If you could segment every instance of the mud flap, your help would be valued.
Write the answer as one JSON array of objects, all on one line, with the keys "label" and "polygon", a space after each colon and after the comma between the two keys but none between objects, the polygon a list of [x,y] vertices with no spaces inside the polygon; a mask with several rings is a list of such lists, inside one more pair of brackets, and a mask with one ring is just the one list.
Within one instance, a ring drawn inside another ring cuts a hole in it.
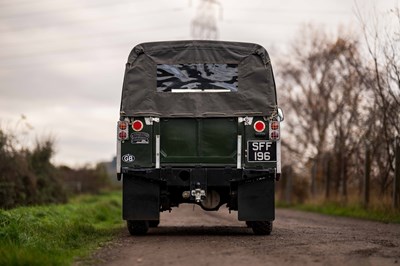
[{"label": "mud flap", "polygon": [[132,176],[123,177],[123,220],[160,220],[160,201],[159,197],[160,191],[159,185],[157,183],[153,183],[144,179],[132,177]]},{"label": "mud flap", "polygon": [[266,179],[252,182],[243,183],[238,185],[238,220],[243,221],[273,221],[275,218],[275,204],[274,199],[275,187],[274,180]]}]

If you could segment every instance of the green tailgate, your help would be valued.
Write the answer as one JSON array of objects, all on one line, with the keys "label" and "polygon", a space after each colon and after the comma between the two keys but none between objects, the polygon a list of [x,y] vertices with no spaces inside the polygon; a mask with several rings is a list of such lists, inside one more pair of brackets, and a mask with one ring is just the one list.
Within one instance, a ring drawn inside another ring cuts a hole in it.
[{"label": "green tailgate", "polygon": [[180,164],[180,163],[199,164],[236,164],[237,145],[238,123],[236,118],[176,118],[172,119],[161,119],[160,124],[160,141],[161,163]]}]

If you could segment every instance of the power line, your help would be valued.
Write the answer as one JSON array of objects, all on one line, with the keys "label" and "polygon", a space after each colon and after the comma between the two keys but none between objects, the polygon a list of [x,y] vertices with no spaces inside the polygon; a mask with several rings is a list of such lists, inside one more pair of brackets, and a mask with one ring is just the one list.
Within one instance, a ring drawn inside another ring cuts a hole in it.
[{"label": "power line", "polygon": [[[72,3],[79,4],[75,7],[73,6],[61,7],[57,4],[56,8],[43,8],[43,6],[50,6],[43,3],[44,2],[35,1],[33,2],[29,1],[29,4],[42,5],[39,10],[31,10],[27,12],[20,12],[21,9],[25,9],[20,7],[18,9],[19,12],[12,14],[7,13],[0,16],[0,19],[7,18],[19,17],[25,19],[30,16],[34,16],[41,15],[48,13],[54,14],[58,13],[73,12],[77,10],[88,9],[88,8],[93,9],[102,9],[105,7],[112,6],[114,7],[119,6],[136,4],[138,2],[142,2],[157,1],[155,0],[140,0],[130,1],[132,0],[122,1],[121,0],[116,2],[113,1],[108,3],[102,4],[97,3],[90,5],[80,5],[83,3],[79,1],[73,2]],[[4,13],[4,3],[0,13]],[[13,9],[14,4],[13,3],[9,9]],[[53,1],[48,1],[48,3],[56,3]],[[72,2],[63,2],[66,3],[70,3]]]},{"label": "power line", "polygon": [[[129,38],[134,34],[136,35],[143,32],[165,31],[165,29],[171,29],[173,30],[181,28],[188,27],[183,24],[167,25],[165,24],[161,26],[154,26],[139,28],[127,29],[116,31],[109,32],[105,33],[104,32],[100,33],[89,33],[83,32],[80,36],[76,35],[72,36],[66,36],[62,38],[59,35],[54,38],[45,38],[35,41],[30,41],[26,39],[22,42],[15,42],[10,45],[3,45],[3,52],[7,46],[17,49],[22,48],[28,47],[32,49],[34,44],[35,45],[45,46],[49,45],[50,47],[69,46],[75,41],[77,42],[84,41],[93,42],[97,39],[103,39],[107,42],[116,40],[116,37],[125,37],[125,39]],[[0,59],[11,58],[15,55],[10,55],[8,51],[8,56],[0,56]]]},{"label": "power line", "polygon": [[[49,25],[49,22],[45,20],[38,24],[29,24],[33,27],[49,26],[53,27],[64,26],[69,26],[78,24],[81,25],[84,23],[95,23],[101,21],[101,22],[106,21],[112,21],[126,19],[130,17],[134,17],[134,18],[153,15],[157,15],[163,13],[170,12],[168,13],[182,12],[184,9],[174,8],[172,9],[166,9],[168,10],[162,9],[154,10],[146,13],[142,12],[127,13],[122,16],[108,15],[90,19],[84,19],[71,21],[61,22],[53,22]],[[17,27],[13,26],[12,29],[0,31],[1,33],[21,31],[28,31],[32,28],[26,28],[26,26],[21,26]]]},{"label": "power line", "polygon": [[[12,55],[8,54],[5,56],[0,56],[0,60],[3,62],[0,62],[0,67],[4,61],[5,60],[26,59],[30,57],[34,57],[43,55],[45,56],[62,54],[69,53],[73,53],[78,51],[87,50],[93,51],[93,49],[102,49],[108,47],[122,46],[124,44],[133,46],[131,41],[124,40],[119,42],[109,43],[103,43],[100,45],[88,45],[72,48],[66,48],[68,49],[62,48],[60,49],[58,48],[50,50],[48,49],[42,52],[30,52],[22,54],[21,53]],[[166,28],[174,28],[172,29],[186,28],[186,25],[179,24],[179,25],[168,26],[153,28],[152,27],[148,28],[143,28],[139,30],[149,32],[154,31],[165,31]],[[51,47],[60,47],[55,45]],[[97,35],[102,37],[105,35]],[[65,45],[65,42],[61,43]],[[138,32],[138,30],[134,31]]]},{"label": "power line", "polygon": [[[116,43],[94,47],[90,47],[90,52],[103,49],[112,48],[116,48],[123,47],[123,50],[119,49],[113,49],[108,51],[112,51],[116,55],[124,54],[120,57],[104,57],[93,59],[87,59],[80,57],[79,59],[79,63],[84,62],[89,62],[94,63],[98,62],[103,64],[107,61],[120,61],[122,65],[125,63],[127,58],[130,51],[138,42],[136,41],[122,41]],[[55,58],[50,59],[44,59],[41,61],[37,59],[33,60],[15,61],[14,58],[10,58],[10,64],[5,60],[0,60],[0,69],[5,69],[11,71],[19,70],[22,68],[30,68],[34,67],[35,69],[55,65],[59,65],[65,63],[66,61],[61,61]],[[88,47],[80,47],[82,48],[65,49],[58,52],[45,54],[45,56],[51,56],[55,57],[60,56],[67,56],[70,54],[76,53],[78,54],[82,51],[88,50]],[[169,38],[172,40],[180,40],[187,39],[189,36],[175,35],[177,36]],[[31,54],[32,57],[41,55],[39,54]],[[21,56],[19,60],[27,58]],[[121,53],[116,52],[121,50]],[[69,60],[68,63],[72,63]]]}]

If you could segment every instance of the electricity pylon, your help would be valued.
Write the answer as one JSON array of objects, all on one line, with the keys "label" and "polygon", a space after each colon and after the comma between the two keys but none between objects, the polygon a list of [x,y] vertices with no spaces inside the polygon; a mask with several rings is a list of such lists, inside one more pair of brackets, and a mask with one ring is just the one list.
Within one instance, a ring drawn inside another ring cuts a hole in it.
[{"label": "electricity pylon", "polygon": [[219,37],[219,32],[217,24],[218,16],[218,12],[222,19],[222,6],[218,0],[201,0],[197,8],[195,16],[191,23],[191,34],[193,39],[217,40]]}]

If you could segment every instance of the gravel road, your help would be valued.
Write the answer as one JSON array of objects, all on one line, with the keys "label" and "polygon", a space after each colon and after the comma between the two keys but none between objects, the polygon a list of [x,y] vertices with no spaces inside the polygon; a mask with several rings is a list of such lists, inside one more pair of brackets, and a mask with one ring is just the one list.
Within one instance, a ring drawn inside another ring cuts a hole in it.
[{"label": "gravel road", "polygon": [[160,226],[156,228],[150,228],[148,235],[131,237],[125,228],[119,238],[97,251],[90,260],[85,263],[100,265],[220,265],[339,265],[400,265],[400,225],[379,223],[354,219],[333,217],[304,212],[282,209],[276,210],[276,218],[271,236],[255,236],[250,228],[246,227],[245,223],[237,221],[237,212],[230,213],[223,207],[217,212],[205,212],[200,207],[191,205],[182,205],[169,213],[162,213]]}]

